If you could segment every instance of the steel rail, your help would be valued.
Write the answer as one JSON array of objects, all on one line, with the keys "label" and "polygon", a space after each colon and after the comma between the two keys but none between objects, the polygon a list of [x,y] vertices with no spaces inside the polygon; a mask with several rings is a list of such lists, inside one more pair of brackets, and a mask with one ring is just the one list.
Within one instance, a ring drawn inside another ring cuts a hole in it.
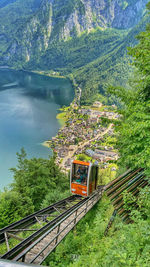
[{"label": "steel rail", "polygon": [[[145,181],[141,178],[139,182],[141,183],[136,184],[138,183],[134,183],[132,187],[132,190],[129,190],[130,188],[127,190],[127,193],[132,192],[132,194],[133,196],[137,194],[139,191],[137,188],[138,185],[142,188],[143,183],[145,186]],[[112,201],[112,203],[115,207],[117,210],[122,206],[122,203],[124,205],[123,197],[122,193],[117,199],[119,199],[119,203],[115,201],[115,205]],[[121,201],[120,199],[121,196]]]},{"label": "steel rail", "polygon": [[120,180],[122,181],[118,181],[118,183],[111,189],[107,191],[107,194],[108,196],[112,194],[111,193],[115,191],[119,188],[126,182],[132,178],[139,173],[139,169],[137,170],[136,170],[128,175],[127,175],[122,179]]},{"label": "steel rail", "polygon": [[[126,223],[131,223],[133,222],[130,217],[130,211],[129,211],[124,208],[123,193],[126,189],[129,194],[131,192],[133,196],[136,196],[136,200],[137,199],[140,189],[138,188],[144,188],[147,184],[148,186],[148,182],[145,178],[144,170],[142,169],[138,169],[128,173],[127,172],[123,175],[122,175],[120,180],[117,178],[106,186],[106,193],[109,197],[114,207],[114,211],[120,216],[121,216],[123,221]],[[111,219],[110,220],[105,231],[106,235],[112,223]],[[137,207],[136,201],[135,200],[134,206]],[[112,185],[113,183],[114,187]]]},{"label": "steel rail", "polygon": [[36,223],[37,221],[35,217],[39,215],[43,215],[47,212],[49,212],[49,216],[54,212],[56,212],[57,211],[53,209],[59,205],[63,205],[63,203],[66,207],[67,203],[66,201],[71,201],[72,202],[78,199],[80,200],[81,198],[80,196],[75,195],[71,196],[70,196],[49,206],[34,213],[22,219],[7,226],[1,229],[0,230],[0,243],[5,242],[4,233],[14,229],[15,231],[18,227],[22,228],[26,228]]},{"label": "steel rail", "polygon": [[[122,200],[123,205],[120,204],[119,206],[116,206],[117,211],[118,209],[118,214],[120,215],[124,214],[122,213],[126,211],[124,208],[120,209],[122,206],[123,208],[124,203],[123,202]],[[132,195],[135,196],[137,196],[136,199],[137,201],[139,191],[139,188],[138,190],[136,186],[135,189],[137,190],[133,191]],[[147,181],[143,181],[143,182],[140,186],[140,188],[144,188],[148,183]]]},{"label": "steel rail", "polygon": [[[105,186],[105,190],[107,191],[108,189],[113,187],[113,186],[119,182],[128,175],[134,172],[135,171],[130,169],[128,170],[124,173],[118,177],[114,179],[114,180],[110,182]],[[140,167],[139,170],[141,170]]]},{"label": "steel rail", "polygon": [[59,215],[54,219],[41,228],[37,231],[25,239],[13,248],[7,252],[3,255],[0,257],[3,259],[13,259],[19,253],[24,249],[30,245],[31,243],[37,239],[44,233],[53,226],[61,219],[66,215],[71,212],[74,208],[79,206],[82,202],[84,203],[86,199],[82,199],[82,200],[78,202],[78,203],[74,205],[66,211]]},{"label": "steel rail", "polygon": [[127,181],[124,181],[127,182],[128,181],[129,182],[127,183],[125,183],[125,185],[121,187],[120,188],[117,192],[116,190],[116,193],[115,193],[111,195],[110,194],[110,198],[111,200],[115,198],[119,195],[121,194],[119,193],[122,193],[125,189],[129,188],[132,184],[140,178],[143,177],[144,178],[145,177],[143,173],[138,174],[134,179],[133,179],[129,181],[127,179]]},{"label": "steel rail", "polygon": [[[52,252],[61,241],[64,237],[64,235],[60,241],[56,239],[61,235],[63,231],[69,227],[70,227],[66,234],[65,235],[66,236],[76,224],[79,220],[77,220],[78,217],[83,213],[84,213],[82,217],[80,219],[95,205],[100,198],[102,194],[102,191],[98,191],[90,197],[84,199],[85,201],[76,207],[68,214],[57,223],[50,229],[46,232],[28,247],[21,253],[13,259],[17,261],[23,259],[24,256],[28,253],[45,238],[51,233],[59,226],[66,221],[70,217],[74,214],[73,218],[68,222],[70,223],[65,224],[65,226],[57,233],[55,235],[48,244],[47,244],[29,261],[26,262],[32,263],[49,247],[52,242],[56,240],[57,241],[56,243],[51,250],[45,256],[40,263],[41,264],[46,257]],[[82,209],[78,214],[75,212],[79,210]],[[85,204],[89,203],[90,202],[89,206]],[[71,228],[71,226],[72,222],[73,224]]]},{"label": "steel rail", "polygon": [[[130,187],[127,191],[128,193],[133,191],[135,189],[135,185],[137,187],[142,184],[140,183],[143,183],[143,178],[140,179]],[[121,194],[118,198],[113,201],[112,202],[113,205],[115,205],[120,201],[123,199],[123,195]]]}]

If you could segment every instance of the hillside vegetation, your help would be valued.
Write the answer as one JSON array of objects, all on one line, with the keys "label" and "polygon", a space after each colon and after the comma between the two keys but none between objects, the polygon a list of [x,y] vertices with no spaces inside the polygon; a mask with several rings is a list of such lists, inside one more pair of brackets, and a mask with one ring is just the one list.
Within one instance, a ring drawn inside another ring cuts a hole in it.
[{"label": "hillside vegetation", "polygon": [[[99,267],[103,266],[124,267],[128,266],[145,267],[149,267],[150,263],[150,187],[148,186],[141,190],[138,199],[132,198],[131,200],[131,195],[124,195],[125,208],[130,212],[133,223],[126,225],[117,217],[112,227],[107,236],[103,235],[113,210],[108,199],[104,197],[95,208],[90,211],[86,216],[58,247],[55,252],[46,259],[45,264],[52,267],[63,267],[67,266],[74,267]],[[140,167],[144,168],[146,177],[149,181],[150,173],[150,90],[150,24],[148,24],[145,32],[140,33],[138,37],[139,43],[133,48],[129,48],[129,53],[133,60],[133,65],[135,69],[134,78],[131,83],[132,90],[121,87],[117,87],[111,86],[108,92],[115,95],[122,103],[122,108],[119,113],[122,114],[120,122],[115,124],[118,135],[117,147],[120,152],[120,160],[118,163],[120,168],[135,168]],[[0,224],[0,228],[36,210],[49,204],[56,201],[57,197],[63,198],[68,192],[68,184],[67,179],[60,171],[54,162],[54,157],[48,160],[40,159],[27,159],[25,151],[22,149],[21,153],[18,153],[18,167],[12,169],[14,176],[14,182],[8,190],[0,194],[0,215],[1,219]],[[147,8],[150,10],[150,1]]]},{"label": "hillside vegetation", "polygon": [[105,197],[93,208],[77,226],[75,230],[71,232],[61,244],[57,248],[55,252],[50,255],[44,263],[44,265],[54,267],[89,267],[93,266],[98,267],[108,266],[119,267],[129,267],[133,266],[142,267],[140,266],[148,267],[150,263],[149,240],[150,229],[149,225],[150,219],[150,191],[148,187],[147,189],[142,190],[138,202],[140,207],[139,211],[132,208],[132,214],[131,218],[134,220],[134,224],[124,224],[119,217],[116,217],[112,227],[109,232],[108,236],[104,236],[104,233],[113,211],[113,208],[107,198]]},{"label": "hillside vegetation", "polygon": [[132,75],[132,68],[127,65],[130,59],[126,56],[127,46],[133,46],[136,42],[135,38],[136,34],[143,30],[148,20],[145,10],[145,5],[149,0],[124,1],[120,0],[109,1],[89,0],[67,0],[63,1],[53,0],[28,0],[24,1],[20,0],[13,1],[3,0],[0,7],[0,65],[6,65],[18,69],[38,70],[59,72],[62,75],[68,75],[71,79],[73,76],[82,89],[82,103],[85,104],[94,101],[94,96],[98,91],[104,93],[106,87],[110,84],[124,86],[127,82],[128,77]]},{"label": "hillside vegetation", "polygon": [[[71,232],[60,246],[56,250],[56,252],[49,256],[45,262],[49,266],[66,267],[64,266],[77,267],[93,266],[100,267],[104,266],[108,267],[111,266],[116,267],[120,266],[128,267],[126,266],[148,267],[150,263],[150,187],[148,186],[140,190],[140,194],[137,198],[130,194],[125,193],[124,196],[125,209],[129,211],[133,223],[125,224],[117,216],[107,236],[103,236],[113,210],[113,208],[106,197],[93,209],[86,216],[78,225],[74,232]],[[118,133],[118,139],[117,146],[120,152],[120,167],[130,167],[132,168],[143,167],[148,181],[150,176],[150,162],[149,158],[150,154],[150,69],[150,63],[149,59],[150,55],[150,24],[148,24],[146,31],[141,33],[138,37],[139,43],[135,48],[130,48],[130,54],[133,58],[134,65],[137,69],[134,75],[134,79],[132,82],[132,90],[128,90],[120,87],[110,87],[108,92],[115,94],[123,104],[121,112],[122,116],[121,121],[115,126]],[[150,11],[150,2],[147,7]]]},{"label": "hillside vegetation", "polygon": [[40,209],[48,206],[53,203],[66,197],[69,195],[69,179],[63,174],[55,163],[54,164],[55,159],[53,158],[48,159],[36,158],[28,159],[25,151],[22,149],[20,153],[17,153],[18,160],[18,164],[16,168],[12,168],[11,170],[13,173],[14,178],[13,182],[4,192],[0,192],[0,228],[2,228]]}]

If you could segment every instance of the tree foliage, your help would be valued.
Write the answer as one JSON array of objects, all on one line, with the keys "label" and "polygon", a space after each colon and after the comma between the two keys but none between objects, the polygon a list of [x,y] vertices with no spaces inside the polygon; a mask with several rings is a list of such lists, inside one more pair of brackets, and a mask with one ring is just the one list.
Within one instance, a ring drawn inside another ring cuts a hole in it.
[{"label": "tree foliage", "polygon": [[28,159],[25,150],[22,148],[20,153],[17,153],[18,161],[18,166],[11,169],[14,175],[14,182],[10,185],[10,189],[0,194],[0,216],[1,218],[0,223],[0,227],[7,225],[41,208],[49,205],[54,202],[63,198],[69,194],[69,179],[61,172],[59,168],[55,163],[55,157],[52,157],[49,159],[36,158]]},{"label": "tree foliage", "polygon": [[[130,48],[129,51],[130,54],[133,58],[133,64],[136,68],[136,72],[134,82],[132,82],[133,90],[127,90],[123,88],[116,88],[110,87],[109,92],[116,95],[122,101],[123,105],[120,111],[122,118],[116,129],[118,130],[119,136],[117,144],[121,154],[120,160],[121,164],[130,167],[142,167],[146,169],[147,174],[150,174],[150,157],[149,159],[150,151],[150,48],[150,24],[148,24],[145,32],[140,33],[138,37],[139,42],[134,48]],[[150,8],[150,4],[148,4],[148,8]]]},{"label": "tree foliage", "polygon": [[34,207],[31,199],[26,195],[21,195],[17,192],[12,190],[13,191],[6,191],[0,194],[0,228],[2,228],[7,225],[14,222],[31,213],[34,211]]},{"label": "tree foliage", "polygon": [[49,266],[54,267],[63,267],[67,266],[72,267],[83,267],[87,266],[89,267],[93,266],[100,267],[106,266],[122,267],[141,266],[148,267],[150,263],[150,244],[149,240],[150,228],[149,224],[150,220],[150,191],[149,186],[141,190],[139,198],[137,202],[139,206],[139,210],[132,209],[131,219],[133,219],[135,223],[131,224],[124,224],[118,216],[116,218],[107,236],[105,238],[104,233],[113,210],[113,208],[110,204],[108,199],[104,197],[95,208],[91,210],[81,222],[80,221],[75,230],[69,234],[62,244],[59,245],[55,252],[48,257],[45,263]]}]

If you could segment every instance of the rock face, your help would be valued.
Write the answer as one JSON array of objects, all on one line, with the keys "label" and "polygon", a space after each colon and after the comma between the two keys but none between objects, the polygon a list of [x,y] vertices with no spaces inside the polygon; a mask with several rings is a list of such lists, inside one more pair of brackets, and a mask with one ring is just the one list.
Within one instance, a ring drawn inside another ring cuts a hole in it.
[{"label": "rock face", "polygon": [[[44,53],[51,45],[51,44],[62,40],[66,41],[68,38],[79,35],[85,31],[89,32],[92,28],[100,27],[104,29],[108,28],[127,29],[131,28],[137,24],[141,18],[145,9],[145,6],[148,0],[77,0],[31,0],[29,1],[33,3],[29,10],[26,5],[25,16],[22,11],[18,16],[16,20],[10,19],[9,8],[16,13],[18,7],[22,8],[22,0],[12,1],[7,1],[7,6],[0,8],[0,17],[5,15],[6,21],[0,20],[1,25],[0,28],[0,58],[2,62],[6,64],[9,63],[14,62],[15,58],[19,62],[29,62],[33,56]],[[12,23],[14,23],[16,28],[10,33],[7,29]],[[4,45],[7,41],[7,45],[4,50]],[[24,1],[28,3],[28,0]]]}]

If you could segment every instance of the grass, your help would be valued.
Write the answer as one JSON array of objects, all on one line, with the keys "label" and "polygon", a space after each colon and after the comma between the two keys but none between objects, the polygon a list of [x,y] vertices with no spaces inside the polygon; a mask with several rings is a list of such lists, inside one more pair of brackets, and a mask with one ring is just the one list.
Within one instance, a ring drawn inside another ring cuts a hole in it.
[{"label": "grass", "polygon": [[64,112],[57,114],[57,116],[56,117],[60,125],[60,126],[64,126],[67,120],[67,113],[65,112]]},{"label": "grass", "polygon": [[88,161],[92,162],[96,161],[91,158],[93,157],[90,157],[82,153],[82,154],[77,155],[76,159],[78,160],[82,160],[87,162]]},{"label": "grass", "polygon": [[[118,167],[116,163],[111,163],[111,165],[110,163],[106,169],[99,169],[99,178],[98,183],[102,185],[105,185],[110,182],[116,178],[116,175]],[[113,166],[114,167],[116,168],[116,171],[113,171],[111,170]]]},{"label": "grass", "polygon": [[58,74],[59,73],[53,74],[52,72],[46,71],[38,71],[34,70],[31,72],[36,73],[37,73],[37,74],[46,76],[51,77],[63,79],[66,79],[66,77]]}]

